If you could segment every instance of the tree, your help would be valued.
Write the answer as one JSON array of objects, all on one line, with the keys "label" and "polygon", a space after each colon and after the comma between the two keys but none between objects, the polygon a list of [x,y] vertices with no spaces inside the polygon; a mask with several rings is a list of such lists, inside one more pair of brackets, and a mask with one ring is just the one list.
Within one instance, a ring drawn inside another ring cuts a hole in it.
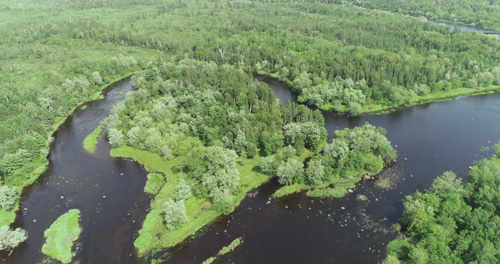
[{"label": "tree", "polygon": [[483,72],[479,74],[478,78],[479,84],[483,87],[491,85],[495,80],[495,79],[494,75],[490,72]]},{"label": "tree", "polygon": [[108,139],[111,146],[111,147],[115,148],[121,146],[123,142],[123,137],[124,139],[123,133],[119,130],[114,128],[110,128],[108,134]]},{"label": "tree", "polygon": [[186,213],[185,202],[181,200],[180,201],[168,200],[170,201],[165,202],[164,206],[165,210],[165,214],[164,218],[166,223],[166,226],[169,231],[172,231],[176,229],[186,222],[187,222],[188,218]]},{"label": "tree", "polygon": [[257,146],[256,148],[255,144],[248,142],[246,147],[247,157],[251,159],[255,157],[256,154],[257,156]]},{"label": "tree", "polygon": [[347,156],[350,151],[349,147],[346,142],[338,139],[332,139],[331,143],[326,145],[324,149],[324,155],[331,155],[334,159],[338,160],[342,160]]},{"label": "tree", "polygon": [[289,145],[285,147],[284,147],[282,151],[283,156],[284,160],[287,160],[294,157],[296,155],[296,151],[294,147],[290,145]]},{"label": "tree", "polygon": [[312,159],[307,163],[307,167],[305,170],[305,174],[309,183],[312,185],[318,185],[322,183],[324,179],[325,172],[324,171],[324,167],[320,159]]},{"label": "tree", "polygon": [[401,263],[397,257],[392,255],[388,255],[386,259],[381,263],[386,264],[399,264]]},{"label": "tree", "polygon": [[8,226],[2,226],[0,229],[0,251],[10,251],[17,247],[18,246],[26,240],[28,236],[26,230],[19,228],[18,228],[14,230],[10,230]]},{"label": "tree", "polygon": [[16,155],[14,154],[6,153],[3,158],[3,169],[7,174],[11,174],[13,173],[17,170],[22,167],[22,159]]},{"label": "tree", "polygon": [[175,200],[178,201],[182,201],[184,202],[192,196],[191,187],[190,185],[186,183],[184,179],[180,179],[179,182],[179,183],[176,189]]},{"label": "tree", "polygon": [[237,154],[240,155],[245,151],[245,148],[247,144],[245,134],[240,130],[239,129],[236,137],[234,141],[234,147]]},{"label": "tree", "polygon": [[209,196],[214,204],[224,201],[226,198],[221,196],[225,195],[226,197],[239,185],[239,172],[236,168],[236,163],[237,155],[234,150],[227,150],[218,146],[203,148],[201,158],[203,169],[198,169],[198,171],[201,175],[201,182],[203,186],[207,188]]},{"label": "tree", "polygon": [[[301,132],[304,138],[305,146],[310,149],[314,150],[318,147],[320,143],[323,138],[324,134],[322,133],[322,129],[312,122],[306,122],[301,124]],[[325,134],[326,136],[326,131]]]},{"label": "tree", "polygon": [[112,114],[102,121],[102,125],[107,128],[110,129],[115,128],[115,129],[119,127],[121,124],[121,122],[119,118],[118,114]]},{"label": "tree", "polygon": [[273,156],[269,156],[261,159],[259,163],[259,167],[260,167],[262,172],[265,174],[272,176],[274,176],[276,172],[277,167],[277,163],[275,157]]},{"label": "tree", "polygon": [[434,193],[441,195],[443,195],[449,193],[456,193],[461,195],[465,195],[465,192],[461,178],[457,178],[456,174],[454,172],[448,171],[442,174],[442,176],[438,177],[433,181],[432,186],[430,190]]},{"label": "tree", "polygon": [[92,73],[92,80],[94,85],[101,85],[102,83],[102,78],[99,72],[97,71],[96,71]]},{"label": "tree", "polygon": [[288,144],[292,144],[294,143],[296,138],[301,135],[302,131],[301,125],[297,123],[294,122],[286,124],[283,128],[284,132],[283,131],[285,142]]},{"label": "tree", "polygon": [[139,137],[141,130],[139,127],[132,127],[127,133],[127,144],[129,145],[133,145],[139,140],[138,136]]},{"label": "tree", "polygon": [[17,200],[17,194],[15,189],[14,188],[10,188],[7,186],[1,186],[0,189],[0,205],[3,209],[7,211],[12,209],[15,204]]},{"label": "tree", "polygon": [[292,87],[295,92],[299,92],[306,88],[310,87],[312,84],[312,82],[310,78],[309,79],[309,74],[306,72],[302,72],[299,76],[295,77],[295,78],[293,81]]},{"label": "tree", "polygon": [[303,175],[303,164],[300,162],[294,159],[288,159],[290,160],[284,162],[278,167],[277,171],[278,181],[280,184],[287,185],[291,185],[301,180]]},{"label": "tree", "polygon": [[360,104],[356,102],[350,102],[349,105],[349,114],[352,116],[357,116],[361,114],[362,114],[362,108]]},{"label": "tree", "polygon": [[267,156],[275,153],[280,149],[282,148],[284,144],[283,139],[283,135],[280,133],[273,133],[270,138],[265,138],[264,141],[264,150]]},{"label": "tree", "polygon": [[427,252],[424,247],[419,246],[415,246],[417,247],[412,247],[410,250],[409,256],[411,260],[411,263],[420,264],[424,264],[429,263],[429,257]]}]

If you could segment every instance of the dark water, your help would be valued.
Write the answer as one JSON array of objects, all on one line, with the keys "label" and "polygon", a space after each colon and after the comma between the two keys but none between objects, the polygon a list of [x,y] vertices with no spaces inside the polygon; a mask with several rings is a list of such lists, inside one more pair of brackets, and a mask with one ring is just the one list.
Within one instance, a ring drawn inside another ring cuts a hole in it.
[{"label": "dark water", "polygon": [[104,99],[86,104],[88,109],[77,111],[63,124],[55,135],[55,140],[51,147],[49,168],[38,180],[35,184],[24,191],[22,208],[26,208],[19,224],[29,232],[29,239],[7,259],[6,263],[38,263],[43,257],[41,249],[44,242],[43,233],[55,219],[70,209],[77,208],[82,212],[82,221],[83,231],[79,239],[80,245],[75,260],[81,260],[81,263],[138,263],[134,253],[133,241],[149,207],[150,198],[143,191],[147,173],[133,161],[110,158],[109,153],[109,145],[101,138],[95,155],[87,153],[82,146],[84,138],[98,126],[101,120],[107,117],[113,104],[122,100],[131,87],[129,79],[111,86]]},{"label": "dark water", "polygon": [[456,24],[444,22],[440,22],[431,20],[427,20],[430,22],[434,24],[435,25],[444,25],[448,27],[450,31],[454,31],[456,29],[461,31],[468,32],[494,33],[496,34],[487,34],[490,35],[500,37],[500,32],[496,30],[483,29],[481,28],[471,26]]},{"label": "dark water", "polygon": [[[377,180],[366,181],[358,185],[351,194],[339,199],[330,198],[312,199],[300,194],[277,199],[268,199],[279,186],[273,181],[257,189],[260,193],[254,198],[246,198],[234,213],[221,219],[209,229],[204,236],[175,249],[169,263],[198,263],[216,254],[218,250],[240,236],[244,236],[244,244],[232,252],[219,259],[217,263],[378,263],[385,257],[385,245],[397,236],[392,227],[401,215],[403,198],[417,190],[424,191],[437,176],[448,170],[452,170],[464,178],[473,162],[492,155],[492,151],[487,149],[500,140],[500,94],[463,98],[407,108],[388,114],[350,118],[324,111],[327,132],[332,137],[334,130],[361,125],[366,122],[386,128],[389,139],[397,148],[399,154],[398,161],[390,168],[383,171]],[[293,101],[294,97],[286,86],[275,81],[269,85],[280,99]],[[384,181],[388,181],[393,187],[385,188],[378,186]],[[365,195],[367,200],[359,200],[358,195]]]}]

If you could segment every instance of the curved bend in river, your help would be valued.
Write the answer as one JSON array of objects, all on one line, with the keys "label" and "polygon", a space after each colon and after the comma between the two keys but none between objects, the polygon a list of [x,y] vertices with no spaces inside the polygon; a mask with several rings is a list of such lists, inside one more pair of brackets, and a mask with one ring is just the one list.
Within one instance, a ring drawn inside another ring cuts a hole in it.
[{"label": "curved bend in river", "polygon": [[135,254],[133,242],[138,230],[146,215],[150,199],[143,191],[146,179],[146,172],[134,161],[110,158],[109,153],[109,146],[101,137],[95,155],[87,153],[83,148],[82,142],[99,124],[101,120],[108,116],[113,105],[124,99],[126,93],[132,89],[128,78],[109,87],[103,99],[87,103],[85,110],[81,108],[68,118],[55,135],[55,140],[51,147],[49,168],[33,185],[25,190],[23,194],[22,213],[21,222],[17,224],[28,231],[29,238],[7,258],[7,263],[39,263],[44,257],[40,251],[44,242],[43,233],[57,218],[69,210],[75,208],[80,210],[83,229],[75,247],[76,255],[73,261],[84,263],[141,263]]}]

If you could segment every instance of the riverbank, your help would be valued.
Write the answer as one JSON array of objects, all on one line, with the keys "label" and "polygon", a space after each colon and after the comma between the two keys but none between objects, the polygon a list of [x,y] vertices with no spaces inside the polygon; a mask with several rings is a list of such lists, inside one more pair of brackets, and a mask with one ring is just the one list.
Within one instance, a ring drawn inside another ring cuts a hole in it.
[{"label": "riverbank", "polygon": [[[429,17],[422,14],[409,12],[404,12],[396,11],[388,9],[384,9],[369,7],[359,7],[364,9],[373,10],[382,10],[395,14],[407,16],[411,18],[418,19],[422,18],[427,20],[423,22],[430,22],[432,21],[440,23],[446,23],[463,26],[478,28],[478,26],[472,23],[467,23],[460,21],[452,21],[437,17],[433,18],[429,18]],[[487,30],[500,31],[500,27],[492,25],[490,26],[486,26],[490,28],[482,28],[482,27],[479,29]]]},{"label": "riverbank", "polygon": [[[163,223],[163,219],[164,203],[173,197],[179,180],[179,175],[172,170],[179,162],[178,158],[166,161],[159,155],[151,152],[140,150],[127,146],[122,146],[118,148],[111,149],[110,153],[111,157],[130,158],[136,161],[144,167],[149,173],[161,173],[165,178],[165,182],[151,203],[151,210],[148,214],[139,232],[139,236],[134,243],[140,257],[146,257],[153,249],[163,249],[175,246],[189,237],[194,234],[203,227],[215,221],[222,213],[214,209],[209,200],[197,198],[193,196],[186,201],[186,211],[189,221],[174,231],[168,231]],[[258,172],[257,168],[261,157],[258,155],[252,159],[246,159],[238,163],[237,168],[240,174],[240,187],[237,192],[232,195],[230,210],[223,213],[227,214],[233,211],[245,197],[246,193],[270,180],[268,176]]]},{"label": "riverbank", "polygon": [[[179,180],[180,173],[175,172],[175,167],[179,164],[180,158],[176,158],[166,161],[159,155],[151,152],[137,149],[127,146],[110,149],[110,156],[117,158],[131,158],[140,164],[150,173],[161,174],[165,180],[158,180],[157,175],[148,178],[144,191],[147,192],[151,189],[159,189],[151,203],[151,210],[148,214],[139,232],[139,236],[134,243],[140,257],[145,257],[152,251],[156,249],[164,249],[172,247],[187,239],[205,226],[208,225],[224,214],[229,214],[237,207],[249,192],[263,184],[269,181],[271,177],[260,172],[259,163],[262,158],[259,154],[251,159],[238,159],[236,167],[239,173],[240,181],[238,190],[232,196],[230,209],[222,213],[214,208],[208,199],[201,199],[193,196],[186,201],[186,213],[189,220],[179,228],[173,231],[167,230],[164,224],[163,216],[164,208],[164,203],[169,200],[174,196]],[[320,152],[326,144],[325,140],[314,152],[306,149],[303,154],[295,158],[301,162]],[[154,184],[155,188],[151,188]]]},{"label": "riverbank", "polygon": [[286,196],[291,194],[298,193],[305,191],[305,196],[313,198],[314,197],[325,197],[340,198],[345,196],[351,189],[355,188],[357,184],[364,180],[374,178],[388,166],[388,163],[379,170],[372,172],[360,172],[356,175],[352,175],[344,178],[338,178],[334,180],[327,182],[317,186],[313,186],[305,184],[295,184],[288,186],[284,186],[277,190],[272,196],[275,198]]},{"label": "riverbank", "polygon": [[[130,71],[123,74],[125,75],[115,76],[109,83],[98,86],[92,94],[93,95],[87,99],[89,100],[80,103],[69,110],[69,114],[64,118],[55,121],[52,131],[48,132],[47,139],[49,142],[49,147],[55,135],[59,129],[62,124],[78,109],[88,103],[99,99],[104,91],[115,84],[123,80],[128,78],[134,74]],[[46,159],[42,162],[38,162],[33,165],[34,169],[26,179],[18,184],[10,187],[14,187],[19,196],[22,194],[25,188],[33,184],[47,169],[49,165],[49,161],[50,160]],[[16,215],[19,211],[21,202],[22,202],[20,197],[16,202],[16,203],[12,210],[7,211],[0,207],[0,226],[10,225],[16,221]]]},{"label": "riverbank", "polygon": [[[461,96],[474,96],[495,93],[500,91],[500,86],[487,86],[489,87],[473,88],[463,88],[453,89],[449,91],[444,91],[423,96],[418,96],[406,103],[394,106],[368,105],[363,106],[363,114],[382,114],[391,112],[396,111],[404,107],[420,105],[429,103],[446,101],[454,99]],[[323,110],[330,110],[328,109],[320,108]]]},{"label": "riverbank", "polygon": [[[465,96],[473,96],[482,95],[500,92],[500,86],[496,85],[491,85],[486,87],[470,88],[462,88],[452,89],[448,91],[442,91],[421,96],[417,96],[411,99],[407,102],[396,105],[367,104],[362,106],[362,115],[369,114],[383,114],[397,111],[405,107],[427,104],[429,103],[446,101],[455,99],[456,97]],[[298,95],[291,90],[292,81],[285,78],[281,78],[276,74],[272,74],[262,71],[252,71],[259,75],[275,79],[281,82],[289,89],[292,94]],[[349,109],[347,107],[343,106],[336,108],[330,103],[317,107],[321,110],[335,112],[341,114],[347,114]]]}]

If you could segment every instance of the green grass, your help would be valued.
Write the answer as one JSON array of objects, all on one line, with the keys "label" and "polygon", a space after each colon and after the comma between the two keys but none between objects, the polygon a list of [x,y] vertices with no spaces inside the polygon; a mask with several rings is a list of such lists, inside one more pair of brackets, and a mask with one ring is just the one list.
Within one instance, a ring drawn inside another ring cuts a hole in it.
[{"label": "green grass", "polygon": [[158,193],[165,183],[165,180],[163,174],[157,173],[149,173],[147,176],[147,181],[144,190],[146,192],[154,195]]},{"label": "green grass", "polygon": [[234,251],[234,249],[243,243],[243,238],[241,237],[237,237],[239,238],[234,239],[229,245],[224,247],[219,251],[215,257],[211,257],[203,262],[203,264],[209,264],[216,260],[217,258],[230,252]]},{"label": "green grass", "polygon": [[387,189],[391,187],[391,182],[390,184],[389,178],[384,178],[386,179],[382,179],[376,182],[376,186]]},{"label": "green grass", "polygon": [[275,192],[272,196],[276,198],[279,197],[281,197],[295,193],[298,193],[304,190],[306,190],[312,188],[311,186],[304,184],[294,184],[292,185],[287,185],[282,187]]},{"label": "green grass", "polygon": [[[15,221],[16,217],[16,215],[15,210],[13,210],[7,211],[0,207],[0,227],[2,226],[9,225]],[[17,204],[16,206],[18,206]]]},{"label": "green grass", "polygon": [[307,196],[310,197],[331,197],[338,198],[342,197],[347,194],[347,189],[344,187],[338,186],[334,186],[336,187],[330,188],[316,189],[307,191]]},{"label": "green grass", "polygon": [[393,255],[397,257],[399,258],[397,259],[404,259],[408,254],[410,250],[411,245],[415,243],[416,241],[412,238],[408,238],[399,240],[401,239],[392,240],[387,246],[387,255]]},{"label": "green grass", "polygon": [[[401,105],[391,106],[381,105],[377,104],[365,105],[363,107],[363,114],[378,113],[384,113],[396,110],[403,106],[419,105],[434,102],[444,101],[453,99],[460,96],[470,96],[486,94],[494,93],[500,91],[500,86],[489,86],[488,87],[476,88],[460,88],[428,94],[423,96],[418,96],[412,99],[411,101]],[[324,110],[330,110],[326,109],[322,108]]]},{"label": "green grass", "polygon": [[[112,157],[125,157],[134,159],[152,174],[160,174],[165,176],[166,181],[157,193],[151,204],[151,211],[147,216],[139,232],[139,237],[135,240],[134,244],[138,251],[139,256],[145,256],[154,249],[172,247],[183,241],[208,224],[212,223],[221,213],[213,208],[210,201],[193,196],[186,201],[186,211],[189,221],[174,231],[168,231],[165,226],[162,214],[164,210],[164,203],[173,197],[178,183],[179,174],[174,173],[172,168],[179,163],[179,159],[175,158],[166,162],[160,155],[126,146],[121,146],[110,151]],[[269,180],[269,177],[260,173],[256,169],[261,158],[259,155],[251,159],[244,159],[241,164],[237,164],[237,168],[240,173],[240,186],[238,191],[232,195],[231,207],[233,210],[244,199],[247,192]],[[160,184],[159,176],[148,176],[148,181],[145,189],[151,190],[157,188]]]},{"label": "green grass", "polygon": [[95,148],[98,142],[97,141],[98,138],[102,132],[103,128],[102,126],[99,126],[90,134],[84,139],[83,145],[85,150],[90,153],[94,153],[95,152]]},{"label": "green grass", "polygon": [[46,238],[46,242],[42,248],[42,252],[46,255],[63,263],[70,263],[74,255],[72,251],[73,243],[79,236],[82,230],[80,226],[80,211],[77,209],[72,209],[58,218],[53,223],[44,233],[44,237]]},{"label": "green grass", "polygon": [[202,263],[203,264],[209,264],[213,263],[214,260],[215,262],[215,258],[213,257],[211,257],[209,258]]}]

